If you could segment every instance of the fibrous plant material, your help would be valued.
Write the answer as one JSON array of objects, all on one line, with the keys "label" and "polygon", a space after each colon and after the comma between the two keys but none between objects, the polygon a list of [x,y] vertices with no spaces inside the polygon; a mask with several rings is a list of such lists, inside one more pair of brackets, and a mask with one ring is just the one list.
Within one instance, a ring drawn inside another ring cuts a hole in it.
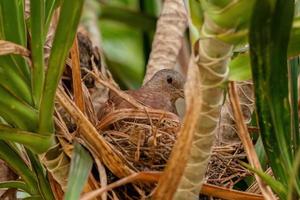
[{"label": "fibrous plant material", "polygon": [[245,160],[246,156],[241,142],[233,144],[220,146],[214,146],[212,153],[209,163],[206,175],[207,183],[209,183],[217,186],[221,186],[233,189],[234,185],[246,177],[252,175],[245,167],[240,164],[240,162]]},{"label": "fibrous plant material", "polygon": [[177,133],[180,127],[180,123],[178,117],[173,114],[158,110],[119,109],[109,114],[99,122],[98,127],[101,128],[102,134],[106,139],[109,142],[123,155],[127,162],[138,171],[161,170],[164,168],[174,143],[175,143],[177,137]]},{"label": "fibrous plant material", "polygon": [[181,48],[184,34],[187,24],[187,17],[186,10],[184,5],[184,1],[180,0],[165,0],[161,14],[157,23],[157,27],[154,39],[152,46],[152,49],[147,66],[147,70],[146,75],[144,79],[145,84],[155,73],[161,69],[174,68],[176,63],[178,54]]},{"label": "fibrous plant material", "polygon": [[132,174],[134,171],[127,166],[125,160],[120,157],[114,150],[112,146],[108,143],[105,140],[97,131],[96,129],[91,123],[83,114],[74,104],[71,100],[60,87],[57,92],[57,97],[60,103],[75,120],[78,127],[81,131],[81,136],[86,143],[89,149],[96,155],[97,155],[106,166],[110,167],[110,169],[115,175],[119,177],[123,177]]},{"label": "fibrous plant material", "polygon": [[24,56],[29,57],[30,53],[30,51],[22,46],[8,41],[0,40],[0,55],[4,55],[11,54],[19,55],[17,54]]}]

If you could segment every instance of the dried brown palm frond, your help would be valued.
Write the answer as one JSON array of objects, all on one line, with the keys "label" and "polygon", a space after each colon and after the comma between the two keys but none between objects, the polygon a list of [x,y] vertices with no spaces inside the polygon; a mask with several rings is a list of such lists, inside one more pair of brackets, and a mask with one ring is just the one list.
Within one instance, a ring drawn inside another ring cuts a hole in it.
[{"label": "dried brown palm frond", "polygon": [[25,57],[29,57],[30,53],[30,51],[24,47],[20,45],[7,41],[0,40],[0,55],[12,54],[21,55]]}]

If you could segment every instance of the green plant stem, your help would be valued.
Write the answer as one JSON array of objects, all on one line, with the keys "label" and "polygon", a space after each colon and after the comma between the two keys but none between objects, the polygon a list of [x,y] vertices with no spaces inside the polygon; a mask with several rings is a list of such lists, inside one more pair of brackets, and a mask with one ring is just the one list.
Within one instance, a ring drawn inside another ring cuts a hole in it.
[{"label": "green plant stem", "polygon": [[49,63],[47,71],[41,100],[40,114],[39,131],[41,133],[48,133],[54,131],[53,120],[54,104],[55,92],[64,69],[65,61],[68,55],[69,50],[72,45],[77,29],[83,4],[83,0],[64,0],[61,10],[60,16],[56,31],[51,54],[49,59]]},{"label": "green plant stem", "polygon": [[255,173],[265,182],[283,199],[287,196],[287,189],[281,182],[277,181],[271,176],[267,174],[262,171],[258,170],[254,168],[248,164],[243,162],[240,162],[240,164],[247,168],[249,170]]},{"label": "green plant stem", "polygon": [[34,171],[37,178],[39,188],[40,192],[44,199],[45,200],[54,200],[53,191],[52,193],[51,188],[48,180],[46,175],[46,171],[44,169],[37,156],[34,154],[29,150],[27,150],[27,153],[32,165],[32,167]]},{"label": "green plant stem", "polygon": [[[297,177],[295,178],[291,178],[289,182],[288,193],[288,200],[299,199],[300,195],[300,184],[299,180],[300,170],[300,148],[299,148],[295,155],[295,161],[294,159],[293,169],[291,173],[291,177]],[[298,180],[297,178],[298,176]]]},{"label": "green plant stem", "polygon": [[[7,40],[23,46],[26,47],[27,43],[26,33],[25,29],[24,8],[23,1],[15,0],[10,0],[8,1],[0,1],[0,31],[1,39]],[[25,61],[20,57],[16,57],[14,56],[13,58],[17,65],[18,69],[22,74],[25,79],[26,77],[26,81],[30,82],[30,75],[29,68]]]},{"label": "green plant stem", "polygon": [[8,122],[18,127],[29,131],[33,131],[37,129],[37,124],[38,118],[37,110],[36,110],[29,105],[22,102],[17,99],[13,96],[5,89],[0,85],[0,96],[1,94],[0,103],[0,116]]},{"label": "green plant stem", "polygon": [[47,135],[43,134],[39,134],[25,131],[14,128],[9,127],[5,125],[0,125],[0,133],[1,131],[0,138],[1,140],[5,140],[13,142],[16,142],[24,145],[36,153],[42,153],[46,151],[53,145],[54,145],[54,138],[53,134],[48,133]]},{"label": "green plant stem", "polygon": [[75,142],[74,149],[72,156],[70,170],[68,177],[68,181],[67,190],[64,199],[67,200],[78,200],[86,182],[91,169],[92,168],[93,160],[91,156],[80,144],[76,143]]},{"label": "green plant stem", "polygon": [[20,189],[28,193],[30,193],[30,190],[24,182],[20,181],[7,181],[3,182],[0,182],[0,188],[11,188]]},{"label": "green plant stem", "polygon": [[16,55],[12,56],[5,55],[7,56],[1,56],[0,59],[0,64],[1,68],[0,75],[0,85],[1,85],[13,95],[19,99],[23,100],[27,103],[31,105],[32,103],[31,88],[29,83],[27,83],[22,74],[20,74],[18,70],[14,68],[16,64],[12,58],[17,56]]},{"label": "green plant stem", "polygon": [[44,20],[45,27],[44,25],[45,33],[49,32],[48,31],[49,25],[50,25],[53,14],[56,8],[58,7],[62,0],[46,0],[45,5],[45,22]]},{"label": "green plant stem", "polygon": [[31,0],[30,3],[31,18],[30,16],[31,24],[31,44],[32,66],[32,78],[31,82],[32,86],[32,93],[34,101],[35,106],[38,110],[39,107],[41,94],[42,94],[42,91],[44,79],[44,48],[43,50],[44,44],[44,24],[45,12],[44,14],[45,6],[45,2],[40,0]]},{"label": "green plant stem", "polygon": [[291,59],[288,66],[289,84],[291,99],[291,122],[292,122],[291,126],[292,132],[291,131],[292,150],[294,155],[296,155],[297,151],[297,149],[300,145],[300,139],[299,126],[298,107],[298,80],[300,61],[299,56],[295,58]]}]

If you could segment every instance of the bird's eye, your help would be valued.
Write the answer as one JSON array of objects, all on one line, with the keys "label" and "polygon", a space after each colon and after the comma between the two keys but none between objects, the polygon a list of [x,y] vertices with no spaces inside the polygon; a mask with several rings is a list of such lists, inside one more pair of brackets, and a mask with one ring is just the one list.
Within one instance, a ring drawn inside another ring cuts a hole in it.
[{"label": "bird's eye", "polygon": [[170,84],[172,84],[173,81],[172,77],[167,77],[167,82]]}]

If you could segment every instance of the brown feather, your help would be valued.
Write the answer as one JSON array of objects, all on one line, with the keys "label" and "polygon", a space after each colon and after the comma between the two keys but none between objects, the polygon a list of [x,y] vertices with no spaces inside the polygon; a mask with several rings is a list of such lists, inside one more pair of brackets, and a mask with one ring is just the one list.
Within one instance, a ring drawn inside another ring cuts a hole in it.
[{"label": "brown feather", "polygon": [[[129,90],[125,92],[135,98],[139,102],[144,105],[152,108],[157,109],[168,111],[177,114],[176,105],[175,107],[175,102],[178,98],[183,97],[184,78],[178,72],[169,69],[165,69],[158,72],[144,85],[140,89],[134,90]],[[100,119],[104,116],[109,112],[116,109],[128,108],[132,108],[133,106],[115,93],[110,91],[108,100],[105,107],[98,112],[98,118]]]}]

